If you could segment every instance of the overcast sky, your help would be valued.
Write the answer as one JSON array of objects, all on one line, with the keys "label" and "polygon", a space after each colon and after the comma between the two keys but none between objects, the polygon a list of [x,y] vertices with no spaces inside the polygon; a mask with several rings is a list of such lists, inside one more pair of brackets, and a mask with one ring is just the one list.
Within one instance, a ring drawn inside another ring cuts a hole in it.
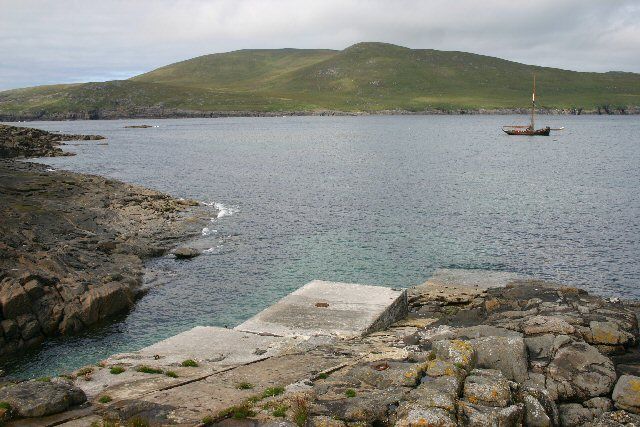
[{"label": "overcast sky", "polygon": [[368,1],[334,0],[120,0],[0,0],[0,89],[66,82],[100,81],[126,78],[174,62],[205,54],[247,48],[325,48],[342,49],[359,41],[382,41],[414,48],[428,48],[474,52],[527,63],[585,71],[602,71],[615,70],[640,72],[640,0],[417,0],[413,1],[373,0]]}]

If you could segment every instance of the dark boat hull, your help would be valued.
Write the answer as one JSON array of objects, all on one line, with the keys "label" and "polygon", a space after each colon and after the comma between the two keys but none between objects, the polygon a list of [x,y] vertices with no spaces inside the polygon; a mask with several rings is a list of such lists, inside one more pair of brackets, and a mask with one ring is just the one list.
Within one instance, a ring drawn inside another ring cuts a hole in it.
[{"label": "dark boat hull", "polygon": [[550,136],[550,126],[542,129],[531,129],[527,128],[523,129],[503,129],[503,131],[509,135],[516,135],[539,136]]}]

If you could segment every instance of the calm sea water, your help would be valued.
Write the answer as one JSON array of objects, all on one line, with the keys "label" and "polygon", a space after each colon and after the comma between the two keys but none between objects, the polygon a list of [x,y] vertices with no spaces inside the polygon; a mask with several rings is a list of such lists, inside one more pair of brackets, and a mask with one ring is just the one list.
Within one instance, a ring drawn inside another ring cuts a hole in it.
[{"label": "calm sea water", "polygon": [[[540,117],[541,124],[567,127],[550,137],[508,137],[499,130],[501,125],[528,121],[524,116],[390,116],[386,117],[315,117],[37,122],[28,125],[52,131],[101,134],[108,138],[106,147],[87,141],[68,148],[78,156],[44,159],[52,167],[107,176],[210,203],[219,203],[223,214],[208,225],[209,233],[193,243],[207,252],[194,260],[178,262],[168,257],[149,262],[150,268],[159,273],[148,279],[157,285],[125,316],[75,337],[48,341],[43,348],[5,366],[15,376],[38,376],[63,372],[119,352],[134,350],[197,325],[235,325],[314,278],[405,287],[423,282],[437,267],[476,268],[520,272],[579,286],[604,295],[640,298],[640,117],[562,116]],[[125,125],[144,123],[158,126],[150,129],[124,129]]]}]

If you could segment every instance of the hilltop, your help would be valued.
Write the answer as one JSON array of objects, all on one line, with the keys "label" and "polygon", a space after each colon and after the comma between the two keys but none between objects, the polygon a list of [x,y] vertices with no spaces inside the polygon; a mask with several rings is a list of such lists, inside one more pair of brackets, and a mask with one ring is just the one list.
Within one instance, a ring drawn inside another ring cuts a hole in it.
[{"label": "hilltop", "polygon": [[0,120],[87,118],[206,116],[225,115],[253,115],[342,113],[511,111],[528,107],[532,73],[537,75],[539,105],[541,109],[579,113],[584,112],[618,113],[637,112],[640,108],[640,74],[617,72],[600,73],[571,71],[525,64],[471,53],[408,48],[384,43],[359,43],[343,50],[307,49],[244,50],[207,55],[168,65],[126,80],[43,86],[0,92]]}]

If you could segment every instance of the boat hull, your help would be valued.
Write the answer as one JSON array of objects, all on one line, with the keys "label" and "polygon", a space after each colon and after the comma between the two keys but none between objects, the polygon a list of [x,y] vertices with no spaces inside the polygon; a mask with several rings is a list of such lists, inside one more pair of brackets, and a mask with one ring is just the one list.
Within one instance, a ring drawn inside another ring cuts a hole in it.
[{"label": "boat hull", "polygon": [[530,128],[522,129],[503,129],[503,131],[509,135],[514,135],[537,136],[549,136],[551,128],[547,127],[542,129],[528,129]]}]

